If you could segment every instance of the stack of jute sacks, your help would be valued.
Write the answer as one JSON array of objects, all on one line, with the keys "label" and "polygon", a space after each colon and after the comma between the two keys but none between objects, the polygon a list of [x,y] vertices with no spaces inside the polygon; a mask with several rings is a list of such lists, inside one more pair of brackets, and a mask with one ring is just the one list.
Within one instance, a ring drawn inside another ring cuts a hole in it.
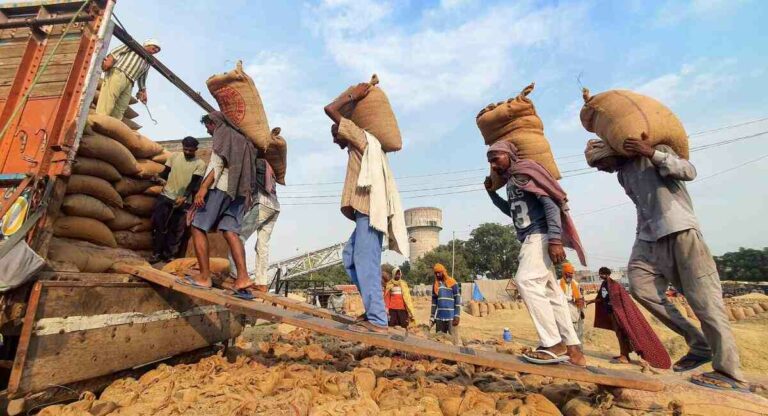
[{"label": "stack of jute sacks", "polygon": [[[127,126],[123,121],[104,115],[91,113],[72,166],[72,171],[61,208],[61,214],[54,224],[54,237],[86,241],[103,247],[128,249],[148,257],[152,244],[152,227],[150,219],[157,196],[161,193],[163,187],[154,180],[164,169],[164,164],[169,155],[162,146]],[[53,250],[53,260],[68,261]],[[79,262],[80,268],[91,269],[90,263]],[[62,250],[62,244],[52,244]],[[85,271],[104,271],[100,270],[80,270]]]},{"label": "stack of jute sacks", "polygon": [[623,147],[624,141],[628,138],[640,139],[644,132],[651,146],[662,145],[667,145],[679,156],[685,159],[689,157],[688,139],[683,125],[674,113],[660,102],[650,97],[627,90],[611,90],[592,96],[588,89],[584,88],[582,94],[584,102],[580,115],[582,125],[589,132],[594,133],[620,155],[628,156]]},{"label": "stack of jute sacks", "polygon": [[285,176],[287,168],[287,143],[281,135],[280,127],[270,130],[262,101],[254,82],[242,68],[242,61],[238,61],[234,70],[224,73],[211,76],[206,82],[209,91],[216,100],[222,113],[243,132],[246,137],[252,142],[274,170],[276,179],[279,184],[285,185]]},{"label": "stack of jute sacks", "polygon": [[509,310],[522,309],[523,305],[522,302],[490,302],[486,301],[478,302],[473,300],[468,302],[466,308],[466,312],[472,316],[477,317],[483,317],[492,315],[494,312],[502,310]]},{"label": "stack of jute sacks", "polygon": [[359,127],[377,138],[384,152],[395,152],[402,149],[402,139],[397,121],[387,96],[383,90],[378,86],[379,80],[377,75],[373,74],[369,83],[371,87],[366,96],[362,99],[341,109],[342,115],[353,122]]},{"label": "stack of jute sacks", "polygon": [[[517,148],[519,157],[523,159],[531,159],[544,166],[555,179],[560,179],[561,175],[555,161],[548,141],[543,133],[543,123],[536,111],[534,104],[527,96],[534,90],[534,82],[522,89],[518,96],[494,104],[490,104],[481,110],[476,117],[476,123],[484,139],[486,145],[491,145],[501,140],[512,142]],[[490,176],[493,182],[493,189],[497,189],[505,184],[492,170]]]}]

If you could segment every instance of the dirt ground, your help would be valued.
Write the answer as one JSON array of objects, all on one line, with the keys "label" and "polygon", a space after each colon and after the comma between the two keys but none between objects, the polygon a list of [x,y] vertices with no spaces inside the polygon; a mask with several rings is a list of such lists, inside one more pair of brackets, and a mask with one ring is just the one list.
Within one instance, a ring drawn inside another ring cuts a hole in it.
[{"label": "dirt ground", "polygon": [[[501,310],[484,317],[473,317],[462,310],[459,334],[462,339],[479,339],[486,340],[492,338],[501,339],[504,326],[509,328],[515,341],[532,345],[538,337],[527,309]],[[768,341],[768,312],[752,318],[730,323],[740,352],[742,366],[745,372],[752,378],[762,379],[768,371],[768,357],[765,352]],[[618,342],[613,332],[593,327],[595,308],[593,304],[587,307],[584,329],[584,347],[590,358],[599,361],[600,365],[608,365],[607,361],[618,352]],[[683,356],[687,351],[684,339],[667,328],[642,308],[640,308],[669,352],[673,361]],[[418,297],[414,298],[416,310],[417,323],[427,323],[429,319],[430,305],[429,298]],[[609,365],[618,368],[632,367],[625,365]],[[708,370],[712,366],[701,367]]]}]

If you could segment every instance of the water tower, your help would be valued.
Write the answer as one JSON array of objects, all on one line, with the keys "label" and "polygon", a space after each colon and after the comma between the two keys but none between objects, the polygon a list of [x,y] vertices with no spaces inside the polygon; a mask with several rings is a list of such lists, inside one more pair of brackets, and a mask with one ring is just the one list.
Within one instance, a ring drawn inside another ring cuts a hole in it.
[{"label": "water tower", "polygon": [[432,207],[419,207],[404,210],[405,222],[408,232],[410,251],[410,256],[409,261],[413,262],[435,248],[439,245],[439,233],[442,228],[442,213],[440,209]]}]

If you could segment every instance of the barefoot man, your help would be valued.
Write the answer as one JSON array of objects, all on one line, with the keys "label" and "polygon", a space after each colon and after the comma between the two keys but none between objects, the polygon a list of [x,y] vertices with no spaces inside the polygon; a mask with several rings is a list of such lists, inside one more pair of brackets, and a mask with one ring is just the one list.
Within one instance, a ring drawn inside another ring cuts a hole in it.
[{"label": "barefoot man", "polygon": [[194,199],[194,205],[197,210],[192,221],[191,235],[201,274],[191,277],[185,277],[182,283],[198,287],[210,288],[212,284],[209,260],[209,251],[207,233],[213,230],[220,230],[228,244],[235,264],[237,277],[233,285],[233,294],[239,297],[253,299],[248,288],[254,285],[247,272],[244,247],[240,237],[242,222],[245,211],[255,197],[256,179],[255,166],[257,151],[251,142],[231,124],[221,112],[216,111],[204,116],[201,121],[213,138],[211,159],[201,186]]},{"label": "barefoot man", "polygon": [[519,159],[515,145],[505,141],[499,141],[490,146],[486,156],[493,171],[506,181],[507,198],[502,198],[493,190],[490,177],[486,178],[485,186],[492,201],[504,214],[512,217],[518,238],[522,245],[519,256],[519,266],[514,278],[520,294],[530,313],[540,339],[540,347],[523,355],[526,360],[539,364],[551,364],[569,361],[575,365],[586,366],[586,360],[581,350],[581,344],[571,321],[571,316],[565,296],[555,277],[554,264],[562,263],[566,257],[563,247],[573,248],[578,254],[582,264],[586,263],[578,235],[568,212],[566,195],[552,175],[540,164],[531,160]]},{"label": "barefoot man", "polygon": [[[695,167],[687,160],[681,158],[667,145],[650,146],[644,133],[640,139],[630,137],[624,141],[624,149],[631,157],[620,156],[601,140],[590,140],[585,151],[586,163],[602,171],[617,174],[619,183],[636,206],[638,223],[635,243],[629,260],[628,271],[631,295],[644,307],[668,327],[685,338],[690,351],[673,365],[673,369],[678,372],[688,371],[711,361],[715,371],[694,376],[691,382],[713,388],[748,391],[740,366],[738,350],[725,311],[720,280],[715,263],[702,236],[685,183],[697,177]],[[666,297],[666,289],[671,284],[686,297],[694,313],[701,323],[701,330],[688,321]]]}]

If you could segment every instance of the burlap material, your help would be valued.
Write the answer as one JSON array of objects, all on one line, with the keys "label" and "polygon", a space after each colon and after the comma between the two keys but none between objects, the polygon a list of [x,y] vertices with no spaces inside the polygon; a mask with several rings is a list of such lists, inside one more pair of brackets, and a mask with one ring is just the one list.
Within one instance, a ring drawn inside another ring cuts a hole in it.
[{"label": "burlap material", "polygon": [[106,224],[112,231],[119,231],[128,230],[142,223],[142,219],[135,215],[123,209],[119,208],[115,208],[113,211],[115,215],[115,220],[107,221]]},{"label": "burlap material", "polygon": [[153,213],[156,197],[147,195],[140,194],[138,195],[132,195],[125,198],[124,203],[124,208],[128,211],[140,217],[149,217]]},{"label": "burlap material", "polygon": [[133,119],[137,117],[138,117],[138,113],[132,108],[128,106],[123,114],[123,117],[127,119]]},{"label": "burlap material", "polygon": [[156,177],[165,170],[165,166],[164,165],[153,161],[148,159],[137,159],[136,165],[139,171],[136,176],[142,179],[148,179]]},{"label": "burlap material", "polygon": [[83,135],[78,150],[78,155],[100,159],[112,165],[123,175],[133,175],[139,173],[139,168],[133,155],[127,148],[120,143],[106,136],[96,133],[89,135]]},{"label": "burlap material", "polygon": [[266,115],[261,98],[253,81],[242,68],[242,61],[238,61],[235,69],[229,72],[212,76],[206,81],[207,87],[219,105],[220,109],[232,123],[238,126],[260,151],[266,151],[270,142],[270,132]]},{"label": "burlap material", "polygon": [[365,130],[377,138],[381,145],[384,152],[390,152],[399,151],[402,147],[402,138],[395,115],[392,109],[388,98],[382,89],[378,86],[379,80],[376,74],[373,74],[370,81],[371,87],[367,95],[352,107],[343,109],[342,112],[344,116],[352,121],[359,127]]},{"label": "burlap material", "polygon": [[[561,175],[555,161],[548,141],[543,133],[543,123],[537,113],[534,104],[527,96],[534,90],[534,84],[532,83],[526,87],[514,98],[494,104],[490,104],[480,111],[475,119],[487,146],[501,140],[511,141],[517,147],[519,158],[534,160],[546,168],[555,179],[560,179]],[[494,182],[495,189],[500,188],[498,177]],[[492,179],[497,175],[491,174]]]},{"label": "burlap material", "polygon": [[145,195],[157,197],[161,194],[164,188],[162,185],[153,185],[146,189],[143,193]]},{"label": "burlap material", "polygon": [[110,182],[115,182],[120,180],[121,176],[117,169],[109,163],[99,159],[82,156],[78,156],[72,163],[72,173],[99,177]]},{"label": "burlap material", "polygon": [[138,158],[149,158],[163,152],[163,147],[159,144],[133,130],[127,125],[120,120],[106,115],[95,113],[91,113],[88,117],[88,121],[91,125],[94,131],[109,137],[119,142],[129,149],[134,156]]},{"label": "burlap material", "polygon": [[584,104],[580,113],[580,118],[583,126],[587,131],[592,132],[604,140],[617,152],[625,156],[629,155],[623,150],[623,141],[628,138],[640,138],[642,133],[647,133],[650,144],[654,146],[662,144],[670,146],[680,157],[688,159],[689,153],[687,134],[681,122],[674,113],[660,102],[650,97],[626,90],[610,90],[593,96],[589,95],[589,90],[585,88],[583,93]]},{"label": "burlap material", "polygon": [[135,232],[139,232],[152,231],[153,227],[152,223],[151,218],[140,218],[141,222],[138,224],[130,228],[129,231]]},{"label": "burlap material", "polygon": [[[196,258],[192,257],[190,258],[181,258],[173,260],[164,266],[163,266],[162,271],[181,277],[194,274],[199,273],[199,266]],[[228,274],[230,266],[228,259],[212,257],[210,260],[209,266],[212,273],[217,274]]]},{"label": "burlap material", "polygon": [[91,196],[83,194],[71,194],[64,197],[61,208],[62,212],[70,216],[76,216],[92,218],[102,222],[114,220],[115,216],[113,210],[100,200]]},{"label": "burlap material", "polygon": [[163,150],[162,152],[156,155],[151,157],[151,160],[158,163],[165,164],[172,154],[173,153],[166,150]]},{"label": "burlap material", "polygon": [[153,240],[151,232],[114,231],[114,236],[117,246],[133,250],[148,250],[152,249],[152,244]]},{"label": "burlap material", "polygon": [[135,179],[128,177],[124,177],[117,181],[114,185],[115,189],[121,196],[126,197],[131,195],[135,195],[144,193],[150,187],[154,186],[154,182],[147,180]]},{"label": "burlap material", "polygon": [[280,135],[281,131],[280,127],[272,128],[270,143],[264,157],[273,169],[276,178],[276,182],[282,185],[285,185],[285,178],[287,167],[287,144],[284,138]]},{"label": "burlap material", "polygon": [[91,218],[71,216],[62,216],[57,219],[54,224],[54,236],[87,241],[96,244],[111,247],[118,247],[111,230],[102,222]]},{"label": "burlap material", "polygon": [[108,205],[115,207],[123,207],[123,201],[121,197],[111,184],[103,179],[93,176],[75,174],[70,176],[67,186],[66,194],[82,194],[89,195],[98,199]]}]

